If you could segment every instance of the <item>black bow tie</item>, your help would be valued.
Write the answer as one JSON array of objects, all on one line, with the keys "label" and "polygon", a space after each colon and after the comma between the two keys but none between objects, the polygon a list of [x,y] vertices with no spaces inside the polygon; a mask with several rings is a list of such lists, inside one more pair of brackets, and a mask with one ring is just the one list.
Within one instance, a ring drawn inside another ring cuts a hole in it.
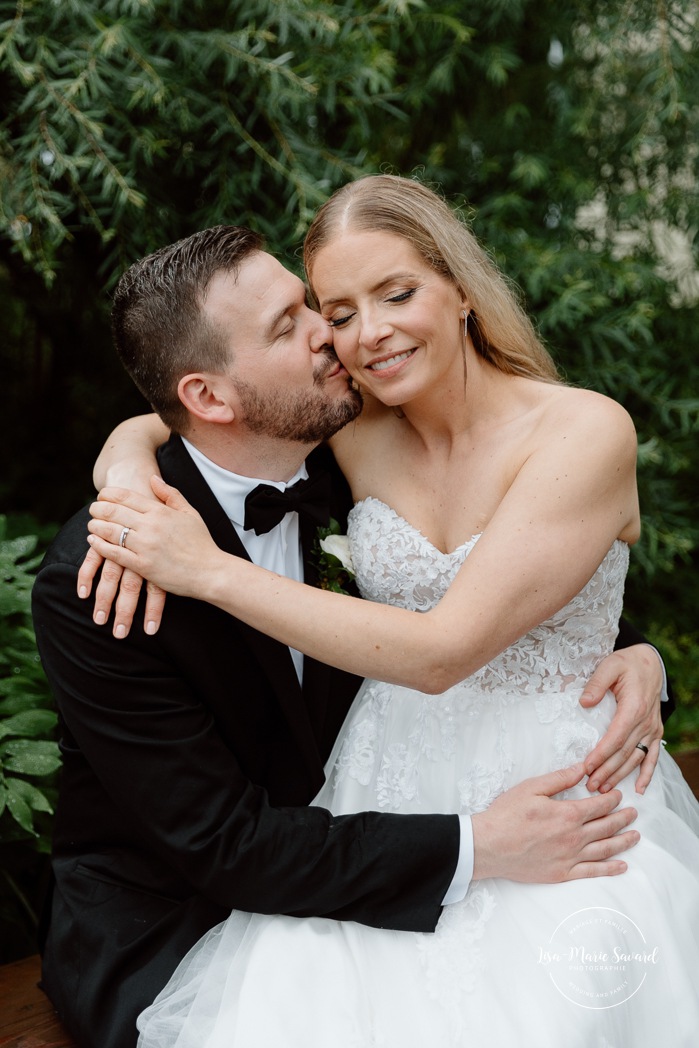
[{"label": "black bow tie", "polygon": [[254,529],[257,535],[267,533],[279,523],[287,513],[295,511],[306,516],[319,526],[327,526],[330,519],[329,505],[331,492],[331,479],[329,473],[320,471],[312,477],[298,482],[282,491],[268,484],[260,484],[247,495],[245,502],[244,530]]}]

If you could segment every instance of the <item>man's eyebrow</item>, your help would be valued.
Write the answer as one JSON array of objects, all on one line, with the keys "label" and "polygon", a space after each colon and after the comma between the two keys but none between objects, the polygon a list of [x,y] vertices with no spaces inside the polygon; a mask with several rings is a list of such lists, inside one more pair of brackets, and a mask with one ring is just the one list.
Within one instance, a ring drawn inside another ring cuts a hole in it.
[{"label": "man's eyebrow", "polygon": [[[397,281],[418,279],[416,274],[408,271],[394,273],[382,279],[375,284],[369,287],[369,293],[373,294],[390,284]],[[320,304],[321,309],[322,308],[346,301],[346,296],[341,297],[324,299]]]}]

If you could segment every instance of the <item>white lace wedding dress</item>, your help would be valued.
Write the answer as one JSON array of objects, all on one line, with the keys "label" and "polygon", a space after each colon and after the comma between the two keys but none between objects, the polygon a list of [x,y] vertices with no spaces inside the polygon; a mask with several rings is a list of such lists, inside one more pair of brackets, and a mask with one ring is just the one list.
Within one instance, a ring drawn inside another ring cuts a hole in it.
[{"label": "white lace wedding dress", "polygon": [[[637,806],[641,842],[627,855],[629,870],[621,876],[553,885],[525,885],[503,880],[474,883],[463,902],[445,907],[435,935],[377,930],[352,923],[235,913],[191,950],[155,1004],[141,1016],[139,1048],[522,1048],[689,1048],[699,1041],[699,810],[671,758],[665,753],[644,797],[633,792],[633,776],[623,784],[625,802]],[[570,765],[591,751],[615,712],[612,695],[587,712],[578,705],[583,684],[615,641],[629,549],[617,540],[588,584],[567,606],[468,679],[436,697],[369,680],[361,687],[328,765],[328,782],[316,801],[339,814],[370,809],[391,812],[480,812],[507,788],[530,776]],[[439,600],[478,537],[445,555],[382,502],[370,497],[351,511],[349,532],[358,583],[366,598],[424,611]]]}]

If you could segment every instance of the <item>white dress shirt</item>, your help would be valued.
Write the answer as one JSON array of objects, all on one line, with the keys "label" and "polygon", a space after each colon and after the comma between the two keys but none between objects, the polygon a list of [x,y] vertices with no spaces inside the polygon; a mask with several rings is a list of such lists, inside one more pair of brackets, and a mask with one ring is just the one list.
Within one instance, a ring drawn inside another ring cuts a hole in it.
[{"label": "white dress shirt", "polygon": [[[227,515],[253,563],[279,574],[298,581],[304,582],[303,559],[300,541],[299,519],[297,512],[290,512],[283,517],[279,524],[266,533],[258,535],[252,530],[244,530],[246,496],[260,484],[266,484],[282,491],[302,479],[308,479],[305,463],[289,481],[281,482],[243,476],[233,473],[214,463],[183,437],[184,445],[207,483]],[[303,654],[295,649],[289,648],[299,681],[303,680]]]}]

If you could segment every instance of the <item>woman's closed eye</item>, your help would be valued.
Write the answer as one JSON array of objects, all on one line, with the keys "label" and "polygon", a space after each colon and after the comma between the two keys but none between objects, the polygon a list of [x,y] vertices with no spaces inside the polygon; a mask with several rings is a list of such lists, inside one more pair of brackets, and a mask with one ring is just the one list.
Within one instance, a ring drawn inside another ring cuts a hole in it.
[{"label": "woman's closed eye", "polygon": [[[412,298],[418,288],[410,288],[388,297],[387,296],[386,301],[392,303],[400,303],[405,302]],[[356,316],[356,311],[351,312],[335,318],[326,318],[331,327],[338,328],[342,327],[347,324],[350,320]]]},{"label": "woman's closed eye", "polygon": [[388,301],[398,303],[406,301],[412,297],[415,293],[417,289],[415,288],[411,288],[388,298]]},{"label": "woman's closed eye", "polygon": [[330,319],[331,318],[326,318],[330,326],[334,328],[343,326],[345,324],[356,315],[354,312],[338,317]]}]

